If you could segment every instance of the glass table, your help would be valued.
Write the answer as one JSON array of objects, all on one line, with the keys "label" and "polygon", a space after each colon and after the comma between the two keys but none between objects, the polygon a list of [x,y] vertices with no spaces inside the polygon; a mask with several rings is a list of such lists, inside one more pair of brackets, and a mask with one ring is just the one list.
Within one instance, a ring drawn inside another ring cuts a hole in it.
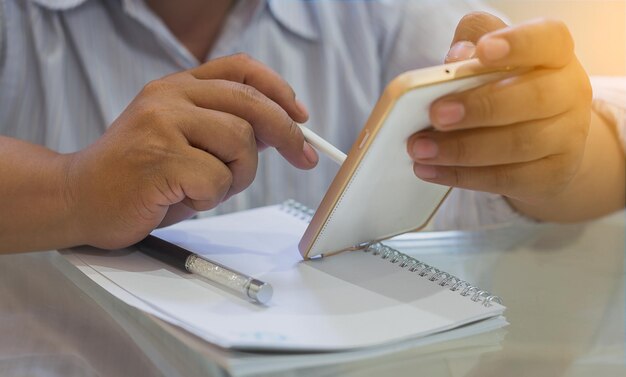
[{"label": "glass table", "polygon": [[[626,376],[625,335],[625,212],[583,224],[565,225],[546,224],[528,227],[505,227],[475,232],[424,233],[413,240],[394,244],[405,252],[425,262],[464,278],[501,296],[507,308],[505,314],[510,326],[464,338],[428,344],[359,360],[348,361],[331,354],[313,354],[314,365],[300,367],[289,361],[299,359],[301,355],[255,355],[255,362],[281,369],[264,375],[280,376],[378,376],[382,375],[471,376]],[[55,251],[0,257],[0,376],[194,376],[259,375],[254,363],[240,364],[236,354],[215,347],[182,330],[120,302],[74,269]]]}]

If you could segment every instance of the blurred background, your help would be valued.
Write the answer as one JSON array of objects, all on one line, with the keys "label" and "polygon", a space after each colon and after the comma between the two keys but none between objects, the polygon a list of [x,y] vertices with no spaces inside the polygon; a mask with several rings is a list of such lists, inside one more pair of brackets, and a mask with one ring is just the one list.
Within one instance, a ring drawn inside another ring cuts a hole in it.
[{"label": "blurred background", "polygon": [[583,65],[590,75],[626,75],[626,0],[486,0],[490,5],[507,15],[513,23],[518,23],[541,16],[560,19],[568,25],[576,43],[576,52]]}]

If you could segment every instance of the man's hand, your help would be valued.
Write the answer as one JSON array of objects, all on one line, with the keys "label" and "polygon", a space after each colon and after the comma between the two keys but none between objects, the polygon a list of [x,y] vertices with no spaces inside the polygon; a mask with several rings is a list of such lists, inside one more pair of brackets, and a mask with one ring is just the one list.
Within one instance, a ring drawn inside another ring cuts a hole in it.
[{"label": "man's hand", "polygon": [[75,227],[81,243],[104,248],[124,247],[140,240],[159,224],[174,222],[190,215],[193,211],[210,209],[250,185],[256,174],[258,147],[274,146],[290,163],[299,168],[308,169],[317,165],[317,155],[304,139],[295,122],[305,122],[308,117],[305,109],[296,101],[294,91],[275,72],[242,54],[214,60],[189,71],[174,74],[148,84],[99,140],[91,146],[73,155],[68,165],[67,184],[71,189],[68,197],[74,211]]},{"label": "man's hand", "polygon": [[448,95],[432,103],[430,115],[435,131],[422,132],[412,136],[408,144],[408,150],[415,162],[414,171],[419,178],[432,182],[469,189],[497,193],[506,196],[513,206],[540,206],[560,195],[570,184],[581,166],[590,125],[591,109],[591,89],[587,75],[574,55],[573,42],[567,27],[561,22],[549,20],[537,20],[509,28],[496,17],[481,12],[467,16],[460,22],[447,61],[453,61],[476,57],[486,66],[501,67],[528,67],[533,69],[526,73],[491,83],[463,93]]}]

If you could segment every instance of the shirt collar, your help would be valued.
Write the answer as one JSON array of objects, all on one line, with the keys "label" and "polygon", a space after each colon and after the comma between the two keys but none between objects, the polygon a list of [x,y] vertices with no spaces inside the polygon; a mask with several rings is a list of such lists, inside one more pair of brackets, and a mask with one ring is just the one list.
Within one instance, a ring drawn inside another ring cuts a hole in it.
[{"label": "shirt collar", "polygon": [[267,0],[265,0],[272,15],[285,29],[307,40],[317,40],[319,37],[319,24],[316,12],[312,3],[308,1]]},{"label": "shirt collar", "polygon": [[77,7],[88,0],[31,0],[32,2],[49,9],[54,10],[66,10]]},{"label": "shirt collar", "polygon": [[[267,0],[261,2],[266,2],[269,10],[274,19],[287,30],[300,37],[309,40],[317,40],[319,37],[319,23],[313,5],[308,1]],[[35,3],[52,10],[66,10],[77,7],[88,0],[30,0]]]}]

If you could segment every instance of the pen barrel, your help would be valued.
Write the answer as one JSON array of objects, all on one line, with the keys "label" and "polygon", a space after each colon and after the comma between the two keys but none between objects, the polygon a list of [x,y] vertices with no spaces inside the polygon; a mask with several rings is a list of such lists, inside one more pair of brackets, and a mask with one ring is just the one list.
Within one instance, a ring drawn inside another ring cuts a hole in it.
[{"label": "pen barrel", "polygon": [[219,286],[241,294],[259,303],[264,304],[268,303],[272,296],[273,292],[271,285],[231,269],[218,263],[203,258],[181,247],[149,234],[145,239],[136,244],[139,250],[150,256],[168,264],[196,275],[208,280]]},{"label": "pen barrel", "polygon": [[254,279],[250,277],[232,270],[214,262],[209,261],[193,254],[188,256],[185,265],[186,270],[218,284],[240,293],[251,298],[249,292],[250,284]]},{"label": "pen barrel", "polygon": [[205,259],[199,256],[192,254],[187,257],[185,264],[185,269],[190,272],[209,280],[221,286],[226,287],[262,304],[268,303],[273,295],[273,290],[270,284],[258,280],[228,268],[219,264]]},{"label": "pen barrel", "polygon": [[188,256],[192,255],[194,254],[183,248],[154,236],[148,235],[145,239],[136,244],[137,248],[144,253],[171,266],[181,269],[185,269]]}]

